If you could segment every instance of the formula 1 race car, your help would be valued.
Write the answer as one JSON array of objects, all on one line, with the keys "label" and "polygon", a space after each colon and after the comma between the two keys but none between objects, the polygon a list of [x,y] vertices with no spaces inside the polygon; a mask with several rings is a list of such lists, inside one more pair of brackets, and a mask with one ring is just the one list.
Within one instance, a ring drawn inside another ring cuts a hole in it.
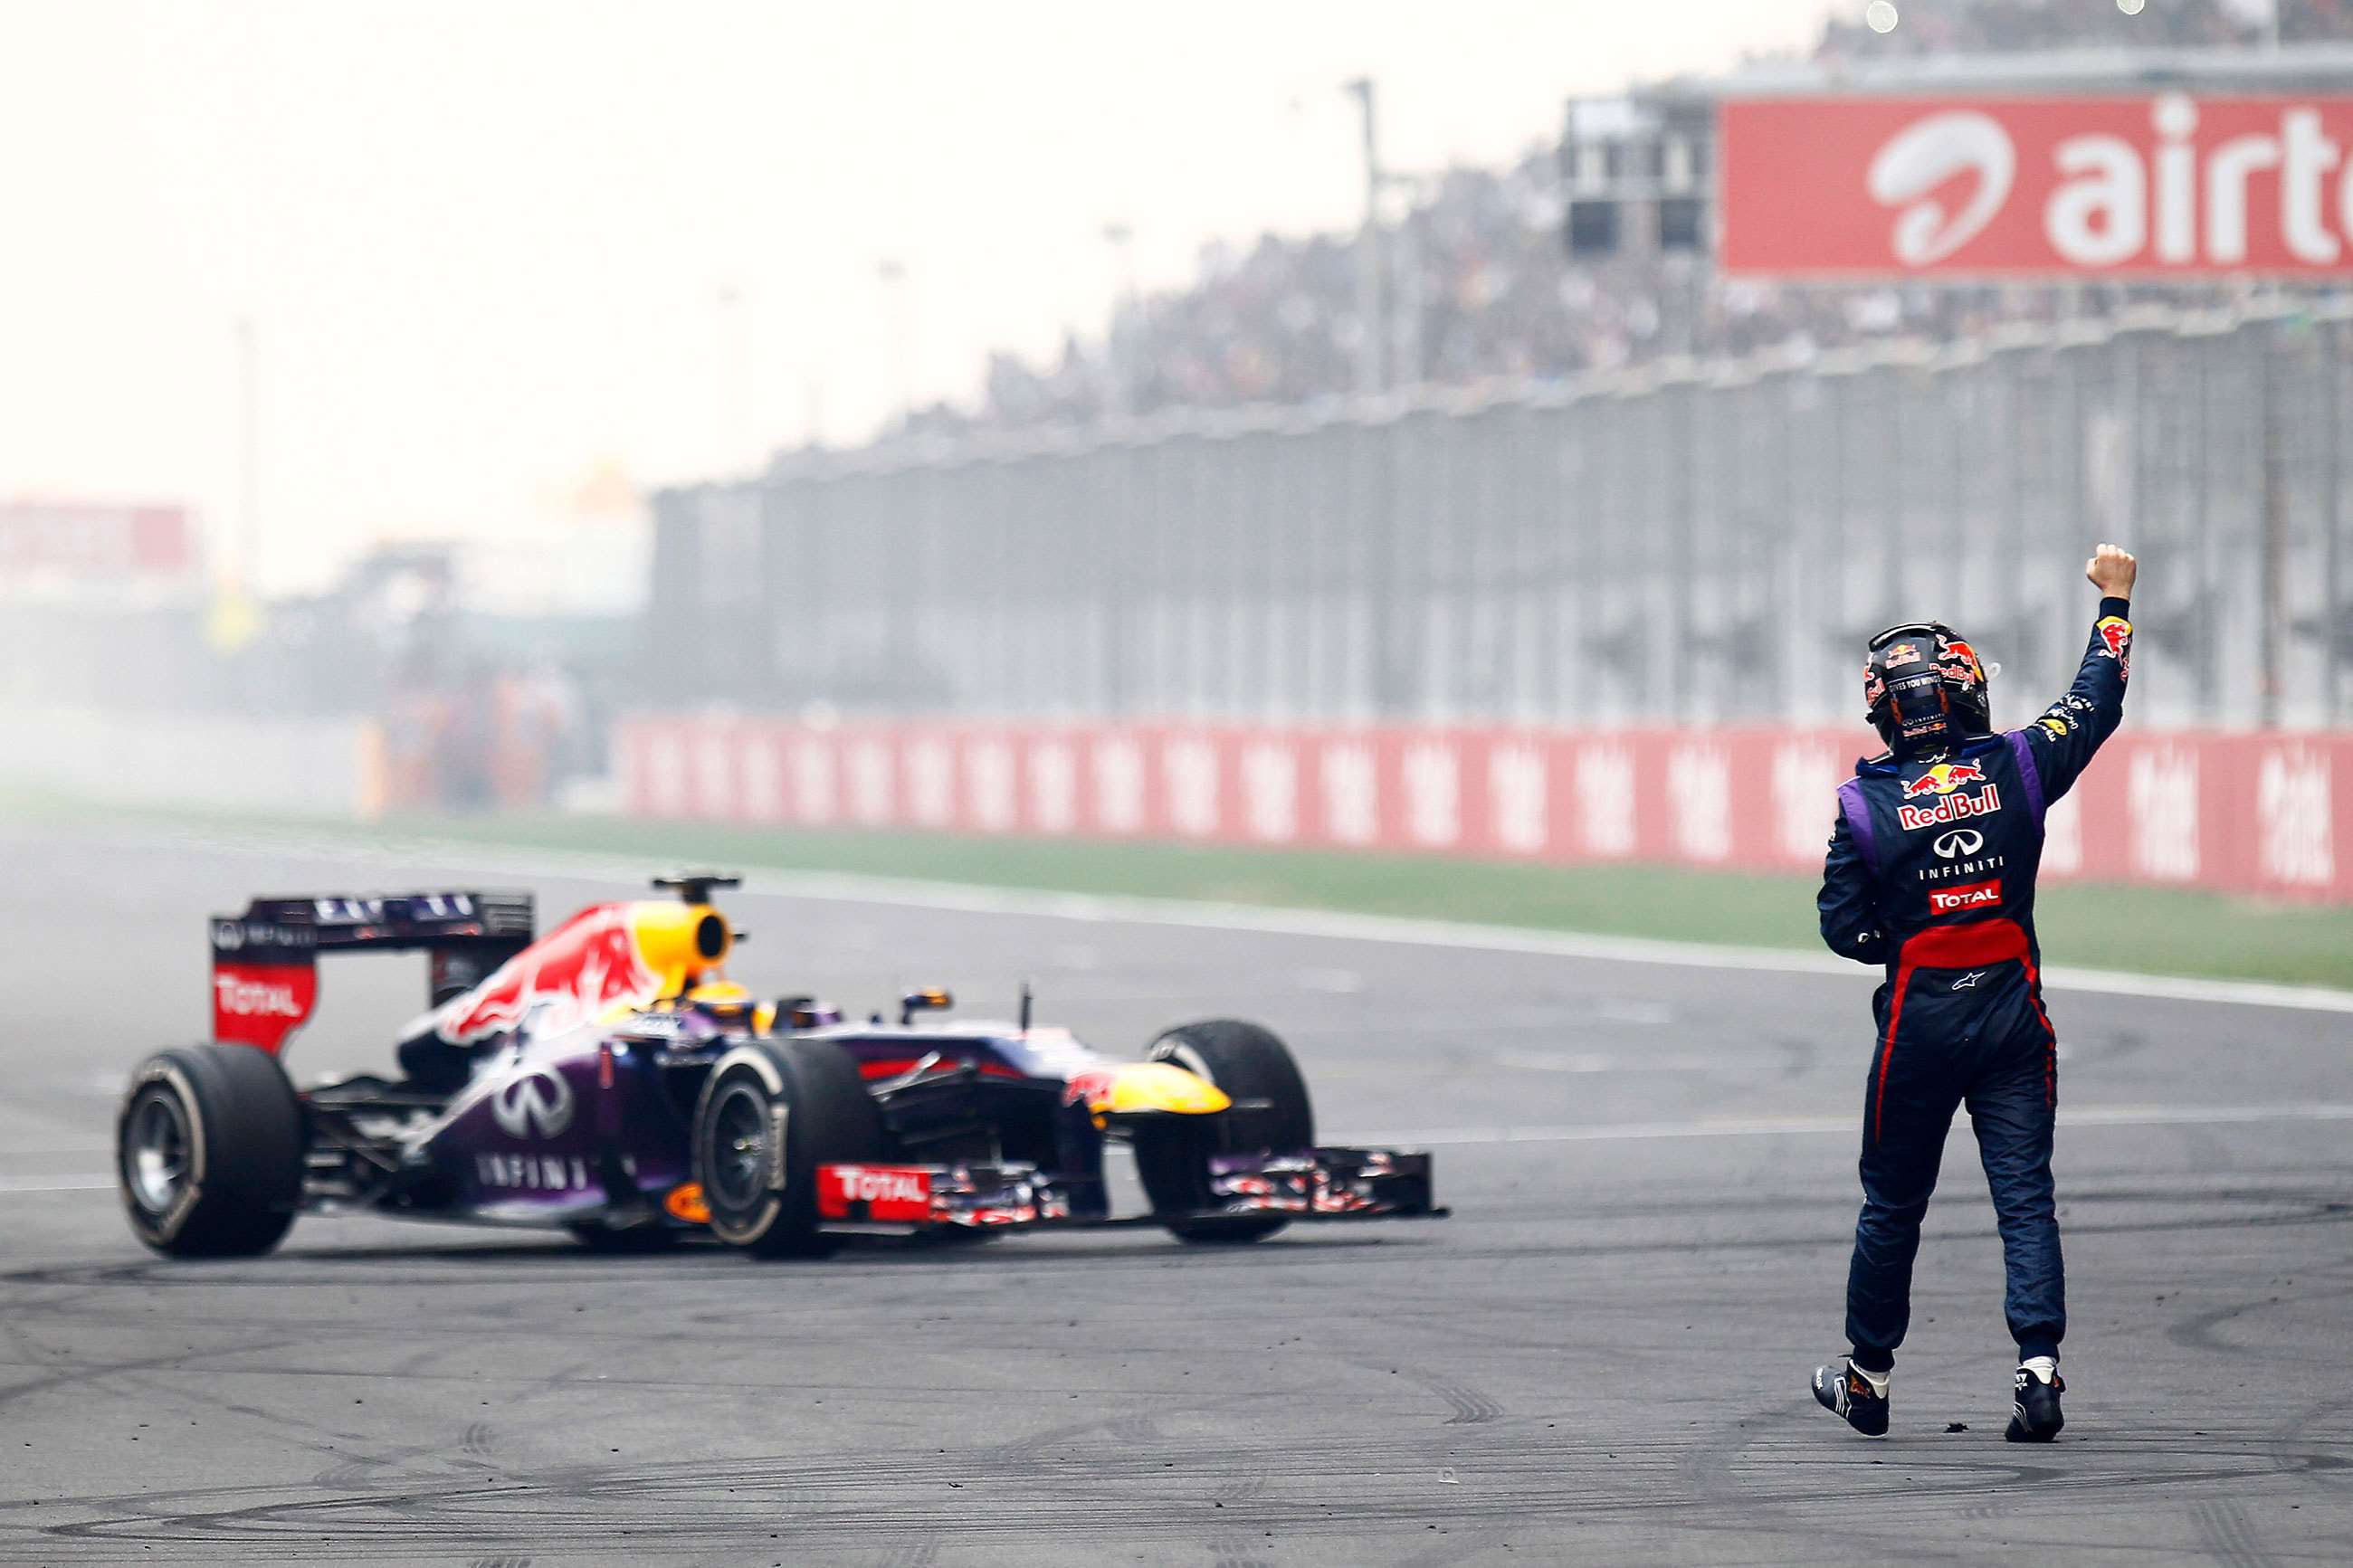
[{"label": "formula 1 race car", "polygon": [[[809,997],[758,1000],[722,972],[738,935],[710,897],[735,879],[695,872],[656,880],[675,899],[592,905],[537,941],[529,895],[480,892],[261,899],[213,922],[214,1044],[159,1051],[133,1072],[117,1124],[121,1196],[134,1234],[174,1257],[256,1256],[276,1247],[300,1212],[357,1209],[387,1215],[563,1228],[598,1249],[645,1249],[703,1232],[757,1257],[821,1256],[849,1234],[969,1236],[1034,1226],[1158,1225],[1191,1243],[1253,1242],[1295,1222],[1436,1215],[1428,1153],[1315,1146],[1309,1093],[1286,1047],[1256,1025],[1215,1020],[1166,1030],[1137,1063],[1107,1060],[1062,1030],[1032,1026],[1026,986],[1017,1023],[947,1022],[945,992],[919,990],[902,998],[898,1023],[845,1024],[838,1009]],[[314,1010],[321,952],[421,951],[428,956],[429,1008],[399,1040],[400,1078],[354,1077],[296,1089],[280,1062],[287,1041]],[[1114,1218],[1104,1175],[1104,1148],[1128,1142],[1151,1210]]]}]

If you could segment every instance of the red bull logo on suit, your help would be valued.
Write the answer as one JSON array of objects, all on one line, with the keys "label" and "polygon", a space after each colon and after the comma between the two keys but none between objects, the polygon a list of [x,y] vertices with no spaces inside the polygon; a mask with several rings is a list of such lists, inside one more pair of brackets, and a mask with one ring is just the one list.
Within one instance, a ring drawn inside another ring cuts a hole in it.
[{"label": "red bull logo on suit", "polygon": [[1918,778],[1908,782],[1905,787],[1905,799],[1909,800],[1931,795],[1940,796],[1949,795],[1964,784],[1985,782],[1988,776],[1977,764],[1967,763],[1934,764]]},{"label": "red bull logo on suit", "polygon": [[2120,661],[2128,679],[2130,669],[2130,651],[2133,636],[2133,626],[2129,621],[2115,616],[2105,616],[2096,623],[2096,629],[2107,656]]},{"label": "red bull logo on suit", "polygon": [[[1978,764],[1964,762],[1935,764],[1904,785],[1904,804],[1898,805],[1899,824],[1908,832],[1993,813],[2002,808],[1999,788]],[[1915,806],[1909,802],[1932,797],[1932,805]],[[1973,784],[1983,787],[1968,794],[1958,793]]]}]

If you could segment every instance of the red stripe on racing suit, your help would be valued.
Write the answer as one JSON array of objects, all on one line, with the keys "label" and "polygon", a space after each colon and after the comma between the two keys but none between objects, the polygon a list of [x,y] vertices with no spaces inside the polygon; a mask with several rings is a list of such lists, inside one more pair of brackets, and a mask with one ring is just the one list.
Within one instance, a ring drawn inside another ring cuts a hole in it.
[{"label": "red stripe on racing suit", "polygon": [[[1966,969],[2010,961],[2022,963],[2036,1016],[2049,1036],[2051,1029],[2039,1000],[2039,980],[2024,927],[2012,920],[2000,917],[1961,924],[1928,927],[1907,939],[1900,949],[1873,1093],[1873,1136],[1875,1142],[1880,1133],[1888,1074],[1907,990],[1915,969]],[[2055,1061],[2046,1066],[2046,1098],[2055,1089]]]}]

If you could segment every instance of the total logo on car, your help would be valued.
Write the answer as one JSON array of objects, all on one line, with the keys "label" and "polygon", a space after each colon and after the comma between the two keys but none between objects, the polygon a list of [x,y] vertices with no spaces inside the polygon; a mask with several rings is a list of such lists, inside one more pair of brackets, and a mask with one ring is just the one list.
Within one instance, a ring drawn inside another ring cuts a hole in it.
[{"label": "total logo on car", "polygon": [[[2000,810],[2000,788],[1977,763],[1962,762],[1933,764],[1917,778],[1906,782],[1898,812],[1901,826],[1907,831],[1944,825]],[[1933,805],[1915,805],[1910,802],[1933,798]]]}]

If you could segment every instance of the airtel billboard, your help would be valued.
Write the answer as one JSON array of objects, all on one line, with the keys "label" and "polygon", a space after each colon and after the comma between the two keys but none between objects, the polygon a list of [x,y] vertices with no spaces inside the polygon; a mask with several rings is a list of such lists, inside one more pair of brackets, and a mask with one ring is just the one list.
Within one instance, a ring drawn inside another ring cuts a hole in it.
[{"label": "airtel billboard", "polygon": [[2194,278],[2235,274],[2353,276],[2353,97],[2207,97],[2171,92],[2141,96],[1767,99],[1728,101],[1720,109],[1720,265],[1725,272],[1805,277],[1972,276]]}]

